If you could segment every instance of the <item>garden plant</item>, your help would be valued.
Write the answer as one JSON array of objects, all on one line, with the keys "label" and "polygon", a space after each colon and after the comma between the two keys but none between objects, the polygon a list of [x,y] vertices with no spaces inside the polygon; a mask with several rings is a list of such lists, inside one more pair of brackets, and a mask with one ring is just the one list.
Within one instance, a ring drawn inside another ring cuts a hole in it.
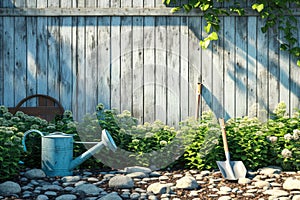
[{"label": "garden plant", "polygon": [[[165,160],[158,153],[164,153],[163,157],[172,156],[177,148],[182,148],[182,155],[175,155],[176,160],[171,163],[166,163],[168,168],[210,169],[217,169],[216,160],[225,160],[220,127],[212,112],[203,112],[199,120],[190,118],[180,122],[178,128],[170,127],[159,121],[152,123],[139,124],[128,110],[118,114],[116,110],[105,109],[100,103],[97,107],[96,119],[87,114],[81,123],[74,121],[70,111],[65,111],[64,115],[51,122],[19,112],[12,116],[4,106],[0,106],[0,159],[1,163],[0,172],[0,179],[7,179],[13,177],[24,167],[37,168],[41,167],[40,158],[40,136],[32,134],[26,139],[27,153],[23,152],[23,148],[21,142],[24,132],[30,129],[37,129],[47,134],[57,131],[75,135],[73,140],[100,141],[99,125],[110,132],[118,147],[129,152],[128,156],[132,158],[132,163],[124,163],[124,167],[129,164],[148,166],[152,163]],[[285,103],[279,103],[268,121],[262,122],[256,117],[246,117],[230,119],[226,122],[227,137],[232,155],[232,160],[241,160],[250,171],[263,167],[276,164],[286,170],[300,170],[300,110],[295,111],[290,117],[286,112],[286,107]],[[116,162],[116,159],[106,155],[105,165],[102,159],[91,158],[79,167],[86,169],[98,169],[110,166],[109,162]],[[74,156],[79,155],[85,151],[85,147],[81,144],[75,144]],[[80,128],[84,128],[86,135],[80,138],[78,132]],[[109,149],[100,154],[110,155]],[[144,155],[148,153],[152,159],[146,159]],[[120,157],[119,163],[125,158]],[[165,148],[172,143],[171,148]]]}]

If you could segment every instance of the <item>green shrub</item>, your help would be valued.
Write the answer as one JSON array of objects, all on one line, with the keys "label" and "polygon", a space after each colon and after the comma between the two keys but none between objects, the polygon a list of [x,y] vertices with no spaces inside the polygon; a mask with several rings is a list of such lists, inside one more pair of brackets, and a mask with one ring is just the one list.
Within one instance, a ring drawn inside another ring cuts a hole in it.
[{"label": "green shrub", "polygon": [[180,132],[184,135],[185,139],[185,145],[186,149],[184,153],[181,157],[177,162],[183,163],[183,167],[189,168],[204,169],[202,168],[210,169],[216,166],[214,161],[219,156],[217,151],[219,146],[218,145],[218,140],[220,133],[220,129],[213,116],[213,112],[203,112],[200,120],[195,120],[194,118],[190,118],[180,123]]},{"label": "green shrub", "polygon": [[18,129],[13,127],[6,127],[0,126],[0,181],[7,179],[15,175],[19,172],[19,162],[21,158],[22,153],[22,149],[21,142],[23,135],[21,132],[18,132]]},{"label": "green shrub", "polygon": [[[73,120],[72,113],[66,110],[63,116],[50,123],[37,117],[29,116],[19,111],[13,116],[4,106],[0,106],[0,131],[10,134],[0,134],[1,150],[7,151],[13,148],[4,148],[12,141],[19,149],[13,159],[7,160],[6,165],[10,165],[10,171],[4,167],[6,171],[1,171],[1,177],[7,177],[15,173],[19,166],[15,164],[20,160],[26,161],[24,166],[40,168],[41,164],[41,139],[40,135],[32,133],[26,139],[27,153],[22,153],[20,140],[24,132],[31,129],[41,130],[45,135],[57,131],[75,135],[73,140],[78,141],[101,142],[101,129],[108,129],[118,147],[118,151],[114,153],[106,149],[102,149],[101,153],[83,163],[79,168],[86,168],[97,169],[116,164],[120,167],[131,165],[153,166],[156,162],[171,167],[177,166],[196,169],[217,169],[216,161],[224,161],[225,159],[220,127],[212,112],[203,112],[200,120],[188,119],[180,122],[178,130],[159,121],[152,123],[138,124],[138,120],[132,116],[128,110],[118,114],[116,110],[104,109],[104,105],[98,104],[96,114],[86,115],[80,123]],[[265,122],[261,122],[256,118],[247,117],[231,119],[226,122],[226,133],[232,160],[241,160],[247,168],[252,170],[269,165],[279,165],[285,170],[300,170],[300,110],[296,111],[291,118],[286,115],[286,107],[284,103],[280,103],[274,111],[270,119]],[[79,156],[91,146],[74,143],[74,157]],[[173,164],[166,158],[173,159]]]},{"label": "green shrub", "polygon": [[292,117],[289,117],[286,112],[286,107],[285,103],[281,102],[277,106],[271,119],[267,123],[262,126],[262,130],[266,135],[269,143],[271,155],[270,155],[269,159],[271,158],[276,164],[281,166],[285,170],[300,170],[300,139],[299,141],[300,133],[300,114],[299,110],[293,113]]},{"label": "green shrub", "polygon": [[[292,117],[287,116],[285,104],[281,102],[275,109],[271,119],[264,123],[255,118],[244,117],[242,118],[231,119],[226,122],[226,131],[229,149],[231,156],[231,160],[242,161],[248,169],[256,170],[261,167],[275,164],[281,167],[285,170],[300,170],[300,120],[300,114],[299,110],[294,113]],[[215,121],[213,117],[207,117],[207,113],[203,113],[200,122],[190,119],[184,122],[182,127],[188,135],[194,135],[195,137],[190,145],[188,145],[184,154],[180,159],[187,168],[208,169],[217,169],[216,161],[224,161],[225,159],[220,127]],[[210,151],[205,151],[206,148]]]}]

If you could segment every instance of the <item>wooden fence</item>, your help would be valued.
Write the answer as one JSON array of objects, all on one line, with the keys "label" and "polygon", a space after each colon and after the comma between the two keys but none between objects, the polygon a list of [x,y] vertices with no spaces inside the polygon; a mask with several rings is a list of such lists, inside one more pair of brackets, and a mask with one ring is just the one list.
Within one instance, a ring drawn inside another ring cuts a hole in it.
[{"label": "wooden fence", "polygon": [[23,98],[36,93],[49,95],[59,100],[65,109],[72,110],[78,119],[88,112],[93,112],[97,104],[101,102],[108,108],[116,108],[120,111],[129,110],[142,122],[152,122],[157,119],[174,126],[177,122],[195,114],[197,80],[203,82],[201,111],[212,110],[216,116],[228,118],[249,115],[255,115],[266,118],[279,102],[283,101],[287,104],[288,112],[292,113],[294,108],[300,108],[300,69],[296,65],[296,61],[286,53],[279,50],[279,42],[283,35],[277,28],[265,35],[259,30],[263,23],[254,13],[243,17],[235,16],[221,17],[220,39],[206,50],[199,48],[199,41],[205,34],[202,29],[205,22],[200,12],[171,14],[170,9],[161,4],[161,0],[136,1],[118,0],[68,0],[1,0],[0,5],[0,105],[14,106]]}]

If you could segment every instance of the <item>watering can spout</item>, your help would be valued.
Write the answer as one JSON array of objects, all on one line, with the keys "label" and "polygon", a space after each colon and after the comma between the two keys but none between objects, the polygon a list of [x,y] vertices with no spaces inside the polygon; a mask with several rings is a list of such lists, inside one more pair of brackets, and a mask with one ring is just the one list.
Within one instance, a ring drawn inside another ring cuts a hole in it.
[{"label": "watering can spout", "polygon": [[74,169],[79,165],[88,159],[99,151],[105,146],[109,148],[111,150],[115,152],[117,149],[117,147],[114,141],[108,131],[104,129],[102,132],[102,137],[101,135],[102,141],[97,144],[85,152],[81,155],[76,158],[70,163],[69,170],[73,170]]}]

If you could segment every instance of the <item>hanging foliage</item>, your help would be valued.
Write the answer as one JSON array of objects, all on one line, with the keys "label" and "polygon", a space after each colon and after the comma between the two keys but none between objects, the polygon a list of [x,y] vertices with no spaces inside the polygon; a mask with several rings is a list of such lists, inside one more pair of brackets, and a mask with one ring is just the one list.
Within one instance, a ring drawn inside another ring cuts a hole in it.
[{"label": "hanging foliage", "polygon": [[[281,30],[283,34],[282,40],[280,42],[280,49],[288,52],[297,59],[297,65],[300,66],[300,49],[298,41],[297,32],[298,31],[297,20],[295,14],[291,8],[299,8],[300,0],[253,0],[251,4],[251,9],[258,13],[259,17],[264,20],[264,24],[261,28],[262,33],[266,33],[273,28],[278,26],[279,30]],[[193,10],[200,10],[203,14],[203,16],[206,21],[206,25],[204,27],[204,31],[208,34],[199,43],[202,48],[207,48],[212,40],[218,40],[218,32],[220,28],[220,16],[228,16],[233,14],[243,16],[250,10],[242,7],[241,8],[240,2],[242,1],[232,0],[190,0],[188,3],[177,6],[171,9],[172,13],[182,10],[189,12]],[[175,0],[163,0],[163,3],[168,4],[176,3]],[[227,2],[231,5],[228,9],[221,6],[223,2]]]}]

